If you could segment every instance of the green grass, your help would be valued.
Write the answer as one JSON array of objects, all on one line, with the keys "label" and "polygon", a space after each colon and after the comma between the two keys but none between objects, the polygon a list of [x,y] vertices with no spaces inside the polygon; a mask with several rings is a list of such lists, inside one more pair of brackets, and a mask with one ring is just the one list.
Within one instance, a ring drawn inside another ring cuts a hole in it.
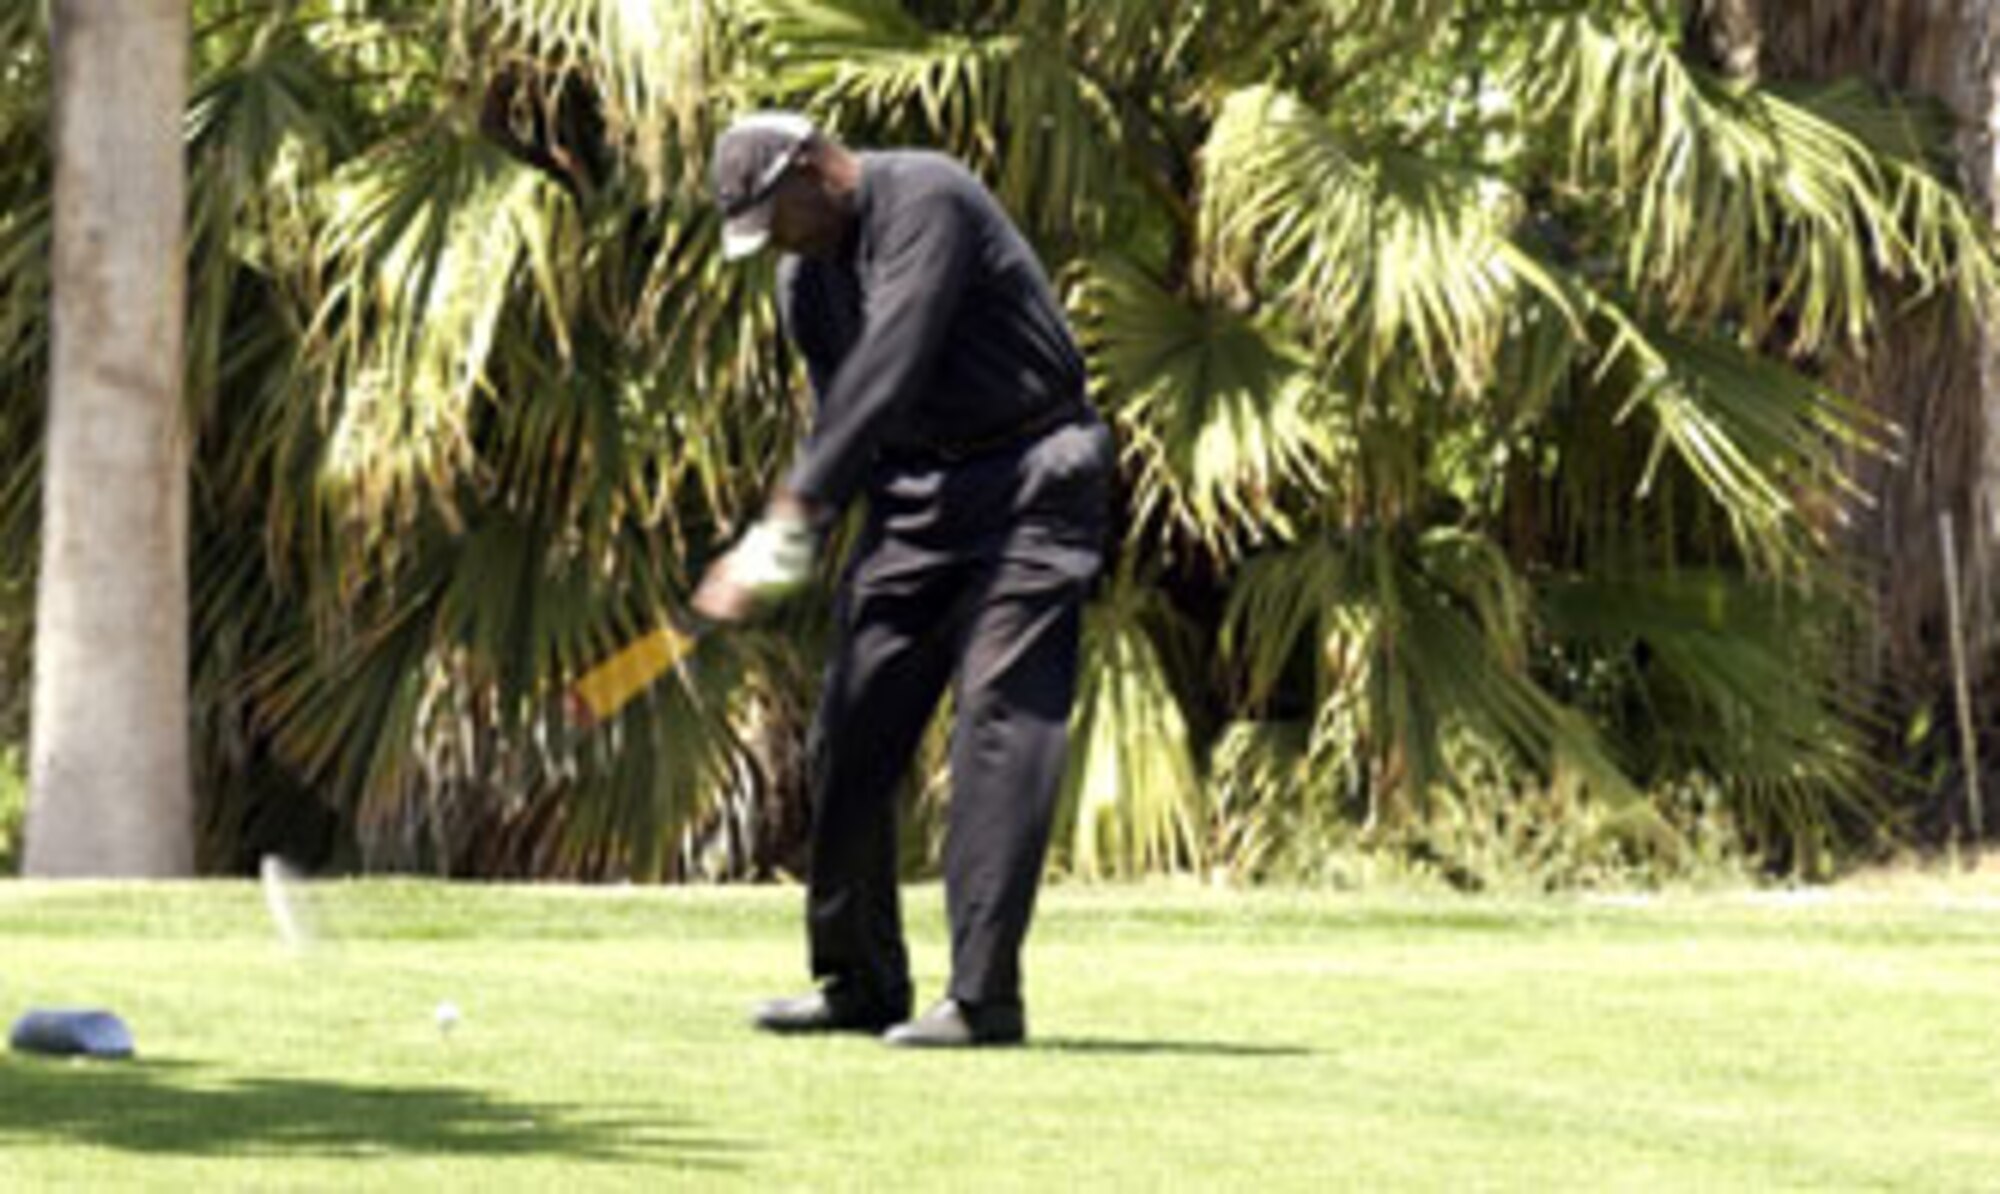
[{"label": "green grass", "polygon": [[[742,1011],[757,996],[797,988],[802,950],[797,891],[479,887],[387,882],[331,885],[313,896],[332,943],[299,958],[278,946],[253,885],[127,886],[0,884],[0,1013],[52,1005],[108,1005],[133,1025],[140,1061],[87,1064],[0,1055],[0,1189],[1366,1189],[1992,1189],[2000,1172],[2000,888],[1926,885],[1791,901],[1732,895],[1685,896],[1634,907],[1580,901],[1503,902],[1142,888],[1051,890],[1029,955],[1032,1049],[975,1055],[901,1054],[865,1039],[777,1040],[744,1029]],[[937,890],[908,892],[923,997],[937,993],[944,958]],[[446,1040],[431,1018],[440,1000],[457,1002],[466,1019]]]}]

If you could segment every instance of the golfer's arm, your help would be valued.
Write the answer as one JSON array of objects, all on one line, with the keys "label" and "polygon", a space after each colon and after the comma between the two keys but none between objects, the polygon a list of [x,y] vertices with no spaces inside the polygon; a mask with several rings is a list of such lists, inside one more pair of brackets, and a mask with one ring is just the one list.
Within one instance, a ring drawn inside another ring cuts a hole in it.
[{"label": "golfer's arm", "polygon": [[966,213],[949,193],[918,198],[890,222],[866,288],[863,333],[820,394],[818,418],[782,488],[804,501],[828,511],[842,508],[858,488],[887,429],[928,381],[965,289],[970,270],[973,235]]}]

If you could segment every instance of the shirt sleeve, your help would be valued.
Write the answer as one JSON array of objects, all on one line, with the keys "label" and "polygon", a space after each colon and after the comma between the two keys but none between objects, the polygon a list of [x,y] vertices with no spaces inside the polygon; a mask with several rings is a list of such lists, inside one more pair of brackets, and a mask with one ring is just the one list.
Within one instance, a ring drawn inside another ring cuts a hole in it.
[{"label": "shirt sleeve", "polygon": [[798,496],[829,509],[843,508],[861,485],[885,432],[927,383],[970,279],[975,233],[968,211],[947,191],[917,195],[885,214],[875,230],[877,247],[863,280],[863,326],[857,342],[823,386],[814,378],[820,400],[814,424],[787,478],[787,487]]}]

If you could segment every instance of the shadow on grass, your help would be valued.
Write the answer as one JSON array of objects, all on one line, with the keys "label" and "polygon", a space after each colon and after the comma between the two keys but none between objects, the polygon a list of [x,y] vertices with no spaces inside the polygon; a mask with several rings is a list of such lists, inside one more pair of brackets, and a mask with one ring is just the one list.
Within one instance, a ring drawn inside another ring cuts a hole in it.
[{"label": "shadow on grass", "polygon": [[1032,1043],[1035,1049],[1062,1052],[1115,1055],[1151,1055],[1271,1059],[1309,1056],[1312,1051],[1299,1046],[1200,1041],[1084,1038],[1043,1038]]},{"label": "shadow on grass", "polygon": [[95,1064],[13,1057],[0,1059],[0,1149],[11,1143],[50,1141],[147,1154],[246,1156],[555,1156],[583,1162],[663,1162],[678,1169],[737,1170],[741,1145],[697,1134],[686,1122],[587,1115],[559,1104],[515,1102],[462,1087],[398,1087],[299,1078],[241,1077],[210,1081],[198,1064],[165,1060]]}]

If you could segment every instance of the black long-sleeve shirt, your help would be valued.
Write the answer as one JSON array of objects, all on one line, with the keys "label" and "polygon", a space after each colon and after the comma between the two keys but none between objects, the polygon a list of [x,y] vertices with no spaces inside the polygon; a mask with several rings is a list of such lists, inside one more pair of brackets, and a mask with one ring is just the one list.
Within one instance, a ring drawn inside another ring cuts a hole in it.
[{"label": "black long-sleeve shirt", "polygon": [[830,509],[843,507],[865,483],[876,462],[1004,440],[1013,429],[1030,427],[1067,407],[1082,406],[1084,363],[1039,260],[992,195],[960,164],[940,154],[918,151],[864,152],[854,234],[840,258],[785,257],[778,268],[778,306],[787,333],[807,363],[817,400],[817,415],[785,482],[791,492]]}]

